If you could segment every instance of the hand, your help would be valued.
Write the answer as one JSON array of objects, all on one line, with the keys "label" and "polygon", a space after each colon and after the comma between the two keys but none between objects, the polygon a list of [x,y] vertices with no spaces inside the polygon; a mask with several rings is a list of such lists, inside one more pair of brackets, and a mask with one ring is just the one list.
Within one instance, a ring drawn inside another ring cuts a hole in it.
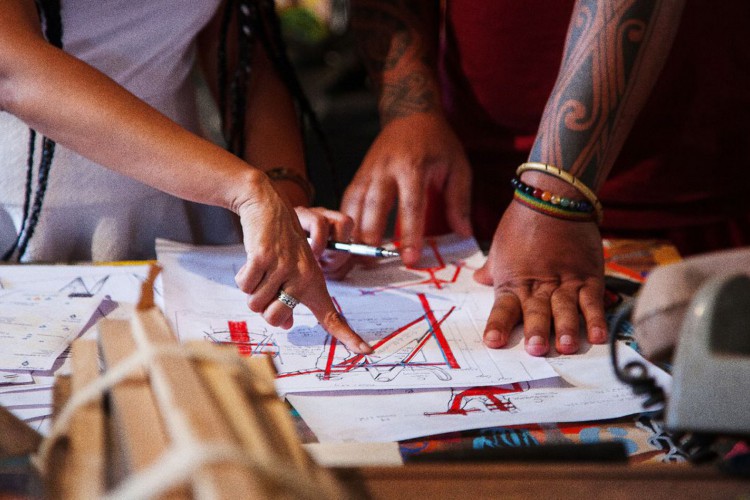
[{"label": "hand", "polygon": [[326,278],[336,280],[343,279],[352,268],[354,264],[352,256],[345,252],[327,250],[327,240],[334,240],[347,242],[351,239],[354,226],[353,219],[339,212],[319,207],[312,208],[296,207],[295,210],[303,229],[309,233],[310,244],[313,254],[316,258]]},{"label": "hand", "polygon": [[535,212],[517,203],[511,203],[503,216],[495,233],[487,262],[473,275],[477,282],[495,287],[495,301],[484,332],[484,342],[488,347],[497,348],[506,345],[512,328],[523,319],[526,352],[540,357],[549,351],[550,328],[554,325],[556,351],[565,354],[575,353],[578,349],[579,311],[583,313],[588,339],[591,343],[604,343],[607,338],[603,300],[604,290],[604,275],[603,252],[600,233],[594,222],[569,222]]},{"label": "hand", "polygon": [[252,199],[241,201],[236,205],[243,230],[243,240],[248,259],[235,277],[238,287],[249,295],[248,305],[251,310],[261,314],[269,324],[289,329],[293,324],[292,309],[277,299],[279,290],[283,290],[309,308],[326,331],[343,343],[351,352],[367,354],[373,349],[351,329],[345,320],[336,310],[327,289],[323,275],[295,213],[281,198],[271,185],[268,179],[263,176],[257,182]]},{"label": "hand", "polygon": [[352,217],[357,228],[356,240],[372,245],[381,244],[390,212],[397,196],[398,200],[398,219],[401,231],[401,257],[406,265],[415,265],[419,260],[423,243],[427,192],[430,187],[442,192],[445,201],[447,219],[452,230],[461,235],[468,236],[472,234],[469,215],[471,174],[462,146],[443,117],[435,114],[418,113],[390,121],[383,129],[370,148],[354,178],[344,193],[341,210]]}]

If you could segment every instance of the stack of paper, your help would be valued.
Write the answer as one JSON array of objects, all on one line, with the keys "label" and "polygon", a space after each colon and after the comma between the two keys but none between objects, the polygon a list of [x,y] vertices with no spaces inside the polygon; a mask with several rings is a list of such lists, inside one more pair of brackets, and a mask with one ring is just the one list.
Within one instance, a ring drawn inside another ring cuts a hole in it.
[{"label": "stack of paper", "polygon": [[95,323],[104,316],[126,317],[130,309],[117,304],[134,304],[139,296],[140,288],[148,269],[145,264],[124,266],[78,266],[34,265],[0,266],[0,404],[40,432],[47,432],[51,413],[52,385],[55,374],[68,372],[68,351],[71,341],[82,335],[95,335]]},{"label": "stack of paper", "polygon": [[[246,259],[242,247],[199,247],[158,240],[157,255],[162,265],[166,313],[181,341],[198,339],[236,345],[241,354],[272,356],[278,371],[277,388],[293,404],[321,442],[400,440],[445,432],[504,425],[593,420],[617,417],[642,411],[642,400],[614,378],[607,346],[581,345],[580,354],[539,358],[525,354],[520,329],[506,348],[493,351],[482,344],[482,331],[494,297],[492,289],[476,284],[471,275],[485,260],[474,240],[448,236],[429,241],[419,269],[405,267],[396,259],[382,260],[375,269],[356,269],[342,282],[329,282],[328,287],[336,305],[355,330],[376,349],[368,356],[355,355],[326,333],[302,304],[295,309],[295,323],[291,331],[273,327],[246,308],[246,296],[237,289],[233,278]],[[622,361],[642,358],[626,346],[618,346]],[[669,386],[669,376],[654,366],[649,367],[661,385]]]}]

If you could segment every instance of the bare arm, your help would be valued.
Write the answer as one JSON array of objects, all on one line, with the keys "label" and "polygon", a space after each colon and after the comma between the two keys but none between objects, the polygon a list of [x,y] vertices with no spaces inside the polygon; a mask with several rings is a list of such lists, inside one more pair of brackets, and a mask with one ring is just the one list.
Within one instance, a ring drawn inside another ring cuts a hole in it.
[{"label": "bare arm", "polygon": [[[682,3],[676,0],[624,0],[609,2],[578,0],[570,24],[564,57],[555,87],[548,100],[530,160],[554,165],[572,173],[593,189],[598,189],[606,177],[655,81],[667,55],[681,15]],[[512,202],[503,216],[494,237],[487,264],[475,274],[476,280],[495,287],[495,302],[485,329],[484,342],[492,348],[506,345],[511,329],[523,319],[526,348],[530,354],[541,355],[548,353],[550,328],[554,328],[556,350],[564,354],[578,351],[579,311],[584,316],[588,340],[595,343],[605,342],[607,335],[603,303],[604,275],[601,237],[595,222],[569,222],[538,213]],[[530,171],[523,173],[523,180],[533,186],[571,198],[582,198],[576,188],[558,179],[539,172]]]},{"label": "bare arm", "polygon": [[466,235],[472,234],[469,219],[470,171],[462,146],[444,117],[436,73],[436,53],[438,41],[438,2],[397,0],[385,1],[355,0],[353,4],[353,26],[361,55],[377,88],[382,130],[365,157],[354,179],[345,192],[342,207],[360,225],[360,239],[371,244],[381,243],[390,210],[398,198],[398,219],[401,229],[401,256],[406,264],[412,265],[418,262],[423,242],[427,193],[433,189],[445,199],[447,220],[454,231]]},{"label": "bare arm", "polygon": [[407,0],[375,1],[358,0],[353,3],[352,27],[357,37],[359,51],[378,92],[381,124],[385,125],[394,119],[417,113],[441,113],[440,94],[436,76],[436,54],[438,39],[438,17],[436,1],[411,2]]},{"label": "bare arm", "polygon": [[598,189],[606,178],[640,110],[648,97],[668,54],[678,26],[683,3],[679,0],[598,2],[590,0],[581,0],[576,5],[570,24],[561,68],[554,88],[545,108],[530,160],[552,164],[573,174],[593,189]]},{"label": "bare arm", "polygon": [[236,278],[239,287],[249,294],[248,306],[273,325],[291,327],[293,320],[291,310],[276,299],[281,288],[307,305],[326,329],[356,352],[369,352],[369,348],[349,327],[336,311],[327,291],[322,274],[295,213],[280,197],[262,172],[221,148],[187,131],[92,67],[47,43],[42,36],[33,0],[6,0],[0,3],[0,110],[14,114],[30,126],[59,143],[106,167],[181,198],[228,208],[240,215],[247,261]]},{"label": "bare arm", "polygon": [[264,181],[259,172],[220,148],[190,133],[133,95],[99,71],[47,43],[42,36],[33,2],[14,0],[3,2],[0,18],[0,110],[13,114],[33,128],[91,160],[164,191],[183,198],[224,207],[237,211],[240,204],[247,201],[252,187]]}]

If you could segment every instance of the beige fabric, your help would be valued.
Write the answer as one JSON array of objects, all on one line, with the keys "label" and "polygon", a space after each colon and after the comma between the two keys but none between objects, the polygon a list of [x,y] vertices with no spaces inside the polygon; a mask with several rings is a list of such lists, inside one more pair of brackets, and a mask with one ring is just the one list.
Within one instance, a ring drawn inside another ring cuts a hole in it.
[{"label": "beige fabric", "polygon": [[[231,214],[225,210],[188,203],[106,169],[58,145],[52,166],[42,215],[24,261],[108,260],[154,258],[154,238],[159,237],[195,243],[227,243],[240,241]],[[185,1],[181,0],[118,0],[103,2],[84,0],[62,1],[63,43],[66,51],[102,71],[139,97],[191,131],[200,131],[192,72],[195,60],[195,36],[213,16],[220,0]],[[0,113],[0,251],[4,252],[15,238],[21,222],[28,142],[28,127],[8,113]]]},{"label": "beige fabric", "polygon": [[633,323],[636,339],[643,354],[651,360],[667,360],[671,357],[677,345],[683,318],[694,295],[703,283],[710,278],[725,276],[738,273],[750,274],[750,248],[716,252],[688,258],[675,264],[659,267],[650,273],[645,284],[637,296],[633,316]]}]

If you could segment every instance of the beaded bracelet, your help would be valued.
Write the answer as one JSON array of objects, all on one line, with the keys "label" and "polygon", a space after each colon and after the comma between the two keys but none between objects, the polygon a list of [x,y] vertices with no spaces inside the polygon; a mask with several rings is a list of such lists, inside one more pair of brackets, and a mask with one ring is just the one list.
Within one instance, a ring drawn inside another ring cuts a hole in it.
[{"label": "beaded bracelet", "polygon": [[514,196],[514,200],[535,211],[554,217],[566,220],[580,222],[589,222],[594,220],[593,206],[587,201],[572,200],[568,198],[556,195],[551,193],[524,183],[517,178],[513,178],[511,182],[515,189]]},{"label": "beaded bracelet", "polygon": [[279,180],[287,180],[293,182],[302,188],[306,195],[310,204],[312,204],[315,195],[315,191],[313,185],[308,179],[285,167],[277,167],[264,172],[272,181]]},{"label": "beaded bracelet", "polygon": [[523,172],[531,170],[538,171],[554,176],[570,184],[578,190],[591,204],[594,211],[597,224],[601,224],[603,217],[603,208],[595,193],[578,179],[568,172],[548,164],[533,162],[527,162],[520,165],[516,171],[516,175],[520,177]]},{"label": "beaded bracelet", "polygon": [[525,183],[516,177],[511,180],[511,183],[515,189],[536,199],[555,205],[559,205],[561,209],[566,209],[570,211],[590,213],[593,211],[593,206],[586,200],[576,200],[553,194]]}]

